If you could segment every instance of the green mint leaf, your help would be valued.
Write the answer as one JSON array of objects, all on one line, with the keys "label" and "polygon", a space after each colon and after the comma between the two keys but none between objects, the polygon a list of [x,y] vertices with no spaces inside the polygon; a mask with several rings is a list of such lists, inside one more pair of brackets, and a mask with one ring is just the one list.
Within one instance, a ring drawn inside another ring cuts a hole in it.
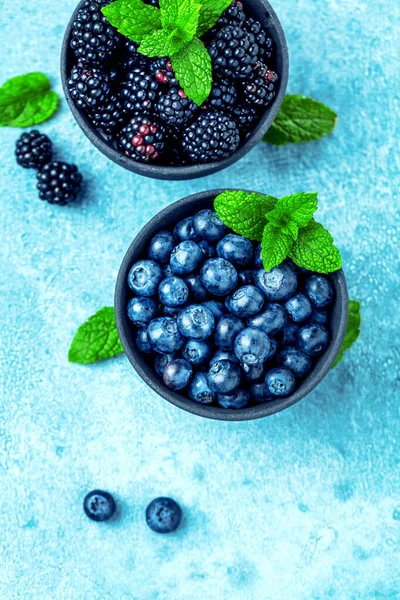
[{"label": "green mint leaf", "polygon": [[278,200],[274,209],[266,214],[267,220],[278,227],[284,227],[289,221],[293,221],[299,230],[300,229],[307,226],[311,220],[318,206],[318,193],[298,193],[284,197]]},{"label": "green mint leaf", "polygon": [[201,5],[194,0],[160,0],[161,18],[163,28],[171,33],[175,37],[181,38],[187,42],[192,40],[196,33]]},{"label": "green mint leaf", "polygon": [[6,81],[0,89],[0,126],[20,127],[20,128],[32,126],[43,122],[49,119],[57,109],[59,97],[55,92],[50,90],[51,85],[47,76],[39,72],[34,72],[24,75],[17,76]]},{"label": "green mint leaf", "polygon": [[317,140],[329,134],[334,130],[337,119],[336,113],[323,104],[310,98],[299,95],[286,95],[284,99],[280,110],[275,120],[264,137],[264,141],[276,145],[284,145],[292,143],[296,144],[301,142]]},{"label": "green mint leaf", "polygon": [[210,95],[212,86],[212,71],[211,58],[203,42],[196,37],[189,43],[184,45],[178,53],[171,57],[172,64],[176,77],[186,94],[196,105],[201,106],[206,98]]},{"label": "green mint leaf", "polygon": [[342,359],[345,351],[351,348],[358,338],[360,334],[361,319],[360,308],[360,302],[353,300],[349,300],[349,310],[348,323],[347,328],[342,346],[332,368],[335,368]]},{"label": "green mint leaf", "polygon": [[291,248],[294,243],[293,239],[291,236],[284,233],[278,228],[269,223],[264,227],[264,230],[261,245],[262,249],[262,253],[261,253],[263,265],[266,271],[268,271],[282,263],[287,257]]},{"label": "green mint leaf", "polygon": [[155,7],[144,4],[141,0],[116,0],[116,1],[102,8],[102,12],[111,25],[115,27],[121,34],[136,42],[140,42],[143,38],[162,28],[160,10]]},{"label": "green mint leaf", "polygon": [[223,11],[231,5],[232,0],[202,0],[197,30],[197,36],[199,37],[206,33],[210,29],[216,24]]},{"label": "green mint leaf", "polygon": [[141,53],[149,57],[160,57],[169,56],[171,57],[179,51],[184,44],[184,40],[182,38],[173,36],[162,28],[161,30],[155,31],[151,34],[143,37],[138,50]]},{"label": "green mint leaf", "polygon": [[214,208],[221,220],[231,229],[236,233],[244,236],[251,240],[262,241],[264,227],[268,223],[265,215],[273,209],[278,199],[269,196],[237,190],[235,191],[225,191],[214,199]]},{"label": "green mint leaf", "polygon": [[298,238],[299,229],[295,222],[293,220],[289,220],[286,224],[286,225],[281,228],[282,233],[286,234],[291,236],[295,242]]},{"label": "green mint leaf", "polygon": [[68,358],[70,362],[81,364],[89,364],[112,357],[123,352],[123,348],[120,342],[116,325],[114,311],[113,307],[105,307],[100,310],[79,328],[74,338],[70,348]]},{"label": "green mint leaf", "polygon": [[300,229],[298,237],[290,252],[289,256],[298,266],[303,267],[309,270],[325,274],[336,271],[341,268],[342,262],[339,250],[333,244],[333,238],[329,232],[318,222],[312,220],[307,227]]}]

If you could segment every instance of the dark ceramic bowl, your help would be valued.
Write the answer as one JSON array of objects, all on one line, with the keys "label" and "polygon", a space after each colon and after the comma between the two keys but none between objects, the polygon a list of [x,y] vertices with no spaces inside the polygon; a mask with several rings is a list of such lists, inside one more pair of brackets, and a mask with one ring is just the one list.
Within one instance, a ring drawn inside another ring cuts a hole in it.
[{"label": "dark ceramic bowl", "polygon": [[202,209],[212,208],[214,198],[224,190],[213,190],[193,195],[172,204],[156,215],[139,233],[128,250],[122,263],[117,280],[115,296],[115,314],[121,342],[132,365],[145,382],[162,397],[178,407],[196,415],[217,420],[238,421],[255,419],[271,415],[281,411],[296,403],[312,391],[318,385],[331,369],[341,347],[347,326],[348,310],[348,296],[344,272],[340,270],[328,276],[335,288],[336,297],[331,317],[330,332],[332,341],[325,352],[319,359],[313,370],[307,378],[303,380],[298,389],[290,396],[240,410],[233,410],[199,404],[167,388],[156,373],[149,357],[139,351],[135,342],[134,329],[127,316],[127,305],[131,294],[127,282],[128,273],[133,264],[146,256],[146,250],[151,239],[157,232],[167,229],[172,230],[178,222],[188,216],[192,216]]},{"label": "dark ceramic bowl", "polygon": [[77,108],[70,95],[67,84],[71,70],[76,61],[70,43],[72,24],[79,9],[83,4],[85,0],[81,0],[73,14],[66,30],[61,53],[61,75],[64,92],[71,111],[79,126],[92,143],[106,156],[121,166],[140,175],[162,180],[186,180],[198,178],[215,173],[228,167],[243,157],[262,139],[277,115],[285,94],[288,77],[288,52],[285,37],[278,18],[267,0],[247,0],[246,7],[249,14],[261,22],[268,30],[275,44],[276,50],[276,60],[275,69],[279,76],[279,86],[277,95],[273,103],[266,111],[257,126],[249,136],[245,143],[231,156],[221,161],[212,163],[188,166],[176,167],[159,166],[136,162],[119,151],[102,136],[90,122],[83,111]]}]

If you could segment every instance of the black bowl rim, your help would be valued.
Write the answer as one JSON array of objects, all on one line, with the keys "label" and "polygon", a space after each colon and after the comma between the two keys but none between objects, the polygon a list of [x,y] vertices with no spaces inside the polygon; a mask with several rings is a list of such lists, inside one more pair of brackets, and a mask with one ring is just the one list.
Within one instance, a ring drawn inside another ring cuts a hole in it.
[{"label": "black bowl rim", "polygon": [[77,108],[70,95],[67,83],[69,76],[67,72],[69,45],[73,21],[78,11],[85,0],[80,0],[72,15],[65,32],[61,53],[61,75],[63,90],[69,107],[77,123],[91,143],[108,158],[120,166],[133,172],[151,178],[165,180],[186,180],[200,178],[213,174],[230,166],[242,158],[261,141],[278,114],[286,92],[289,70],[289,62],[288,49],[283,29],[275,12],[267,0],[252,0],[263,8],[269,15],[269,28],[273,33],[274,40],[281,53],[282,61],[279,91],[272,105],[267,109],[256,128],[252,132],[247,140],[234,154],[219,162],[177,167],[170,167],[145,164],[136,162],[121,153],[110,145],[106,141],[81,111]]},{"label": "black bowl rim", "polygon": [[239,410],[226,409],[199,404],[168,389],[154,371],[139,364],[135,357],[141,355],[134,342],[127,317],[124,317],[126,309],[124,299],[127,289],[127,275],[134,261],[139,260],[151,237],[157,232],[165,228],[165,220],[177,214],[176,222],[196,212],[199,208],[194,208],[196,203],[211,201],[226,189],[217,189],[194,194],[170,204],[154,216],[141,230],[134,239],[126,253],[121,265],[116,283],[115,296],[115,313],[118,330],[122,344],[130,362],[139,375],[147,385],[163,398],[172,404],[190,413],[207,418],[226,421],[243,421],[257,419],[275,414],[293,405],[312,392],[330,371],[342,345],[347,326],[348,312],[348,294],[345,276],[342,269],[330,274],[330,278],[335,288],[336,296],[336,304],[339,308],[339,312],[336,335],[310,374],[293,394],[285,398],[276,400]]}]

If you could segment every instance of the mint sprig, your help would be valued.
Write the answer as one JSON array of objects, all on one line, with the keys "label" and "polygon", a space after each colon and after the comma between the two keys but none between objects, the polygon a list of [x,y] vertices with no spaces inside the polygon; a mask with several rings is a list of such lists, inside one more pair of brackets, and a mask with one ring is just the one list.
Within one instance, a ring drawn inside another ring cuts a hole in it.
[{"label": "mint sprig", "polygon": [[334,246],[331,234],[319,223],[314,220],[313,216],[318,206],[318,200],[317,193],[299,193],[284,197],[278,200],[269,196],[237,190],[224,192],[215,198],[214,207],[221,220],[236,233],[261,242],[263,266],[267,271],[277,266],[289,256],[298,266],[320,273],[329,273],[340,269],[342,264],[339,250]]},{"label": "mint sprig", "polygon": [[355,342],[358,338],[360,334],[361,319],[360,308],[360,303],[355,300],[349,300],[348,309],[349,307],[348,323],[343,343],[338,355],[334,363],[332,368],[335,368],[342,359],[346,350],[350,349]]},{"label": "mint sprig", "polygon": [[296,144],[304,142],[317,140],[329,134],[334,130],[337,120],[337,115],[333,110],[314,99],[295,94],[291,95],[287,94],[284,99],[278,115],[263,139],[266,142],[276,145]]},{"label": "mint sprig", "polygon": [[57,109],[59,98],[57,94],[51,90],[51,85],[47,76],[39,72],[31,73],[14,77],[5,82],[0,89],[0,126],[18,127],[21,128],[32,126],[43,122],[49,119]]},{"label": "mint sprig", "polygon": [[80,364],[91,364],[114,356],[123,352],[123,348],[120,342],[116,325],[114,311],[113,307],[104,307],[91,317],[84,324],[79,327],[70,347],[68,358],[70,362]]},{"label": "mint sprig", "polygon": [[140,44],[138,51],[148,57],[165,56],[170,57],[177,79],[188,97],[200,107],[210,94],[212,87],[212,67],[210,55],[199,37],[215,25],[223,11],[230,5],[232,0],[160,0],[160,9],[145,4],[140,0],[117,0],[102,8],[102,12],[109,22],[123,35]]}]

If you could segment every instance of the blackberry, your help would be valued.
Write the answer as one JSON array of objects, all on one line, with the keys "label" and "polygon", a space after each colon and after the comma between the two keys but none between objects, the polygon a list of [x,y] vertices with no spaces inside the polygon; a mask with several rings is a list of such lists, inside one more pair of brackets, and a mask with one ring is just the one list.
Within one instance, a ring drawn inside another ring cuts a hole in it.
[{"label": "blackberry", "polygon": [[123,128],[118,138],[118,144],[123,153],[134,160],[140,162],[152,162],[157,161],[164,152],[165,148],[166,132],[165,127],[152,117],[145,115],[137,115],[132,118],[127,126]]},{"label": "blackberry", "polygon": [[72,38],[70,44],[77,58],[85,61],[92,65],[100,65],[110,58],[110,57],[119,44],[120,38],[118,33],[101,13],[101,8],[109,2],[102,0],[86,0],[83,6],[78,12],[72,26]]},{"label": "blackberry", "polygon": [[258,58],[258,47],[255,41],[254,35],[239,27],[230,26],[226,26],[218,32],[216,38],[209,43],[209,52],[212,59],[214,71],[220,75],[224,75],[230,79],[246,79],[250,76]]},{"label": "blackberry", "polygon": [[269,63],[271,60],[273,52],[273,43],[272,38],[268,37],[267,33],[260,22],[252,18],[249,18],[242,27],[247,31],[253,34],[256,42],[258,46],[259,50],[258,56],[260,61]]},{"label": "blackberry", "polygon": [[205,104],[206,106],[216,110],[220,110],[224,111],[232,109],[235,105],[237,101],[238,95],[235,85],[227,80],[215,80],[212,86],[212,90]]},{"label": "blackberry", "polygon": [[128,113],[147,113],[151,111],[158,97],[159,91],[159,84],[155,80],[151,74],[140,68],[136,68],[127,74],[126,80],[122,82],[121,97],[124,109]]},{"label": "blackberry", "polygon": [[194,102],[188,98],[182,89],[172,88],[165,94],[160,95],[158,102],[155,106],[155,110],[161,119],[170,126],[176,127],[180,128],[192,121],[198,111],[198,108]]},{"label": "blackberry", "polygon": [[181,145],[182,132],[178,129],[172,128],[168,131],[168,136],[166,144],[165,151],[163,157],[163,161],[166,166],[183,166],[191,164],[189,157],[185,154]]},{"label": "blackberry", "polygon": [[142,54],[138,53],[139,44],[129,39],[126,39],[125,44],[125,54],[121,64],[123,70],[129,72],[136,68],[141,68],[142,70],[146,70],[150,67],[151,62],[149,58]]},{"label": "blackberry", "polygon": [[269,70],[265,65],[258,63],[253,76],[250,80],[242,83],[242,90],[244,99],[246,104],[266,107],[271,104],[275,97],[276,93],[276,84],[278,80],[278,75],[274,72]]},{"label": "blackberry", "polygon": [[37,186],[39,190],[40,199],[45,200],[51,204],[65,205],[76,198],[81,187],[82,177],[75,165],[68,164],[64,162],[54,161],[43,166],[37,173],[38,182]]},{"label": "blackberry", "polygon": [[155,75],[156,81],[162,85],[166,85],[172,87],[178,87],[179,84],[175,77],[175,74],[173,70],[171,61],[168,57],[164,58],[159,58],[152,60],[150,67],[151,72]]},{"label": "blackberry", "polygon": [[90,114],[91,119],[94,126],[103,130],[106,134],[111,135],[116,130],[120,130],[125,121],[124,117],[122,104],[116,95],[114,95],[109,99],[108,103],[96,110]]},{"label": "blackberry", "polygon": [[68,88],[72,98],[77,106],[80,108],[88,110],[98,109],[107,103],[110,95],[110,85],[108,75],[102,71],[96,68],[91,68],[87,65],[83,63],[78,63],[72,70],[70,78],[68,81]]},{"label": "blackberry", "polygon": [[242,104],[238,104],[232,111],[232,115],[237,124],[239,128],[242,132],[246,133],[253,129],[256,125],[260,118],[260,117],[255,107]]},{"label": "blackberry", "polygon": [[232,118],[219,111],[207,112],[202,115],[188,128],[184,131],[181,143],[183,149],[193,162],[198,163],[203,163],[219,161],[229,156],[235,152],[239,145],[240,141],[240,134],[235,122]]},{"label": "blackberry", "polygon": [[217,26],[221,27],[225,27],[226,25],[241,26],[246,20],[246,16],[243,10],[243,4],[238,1],[234,1],[222,14],[220,18],[217,23]]},{"label": "blackberry", "polygon": [[33,130],[29,132],[23,133],[16,143],[16,148],[15,152],[17,163],[24,168],[39,168],[52,159],[52,141],[45,135],[36,130]]}]

